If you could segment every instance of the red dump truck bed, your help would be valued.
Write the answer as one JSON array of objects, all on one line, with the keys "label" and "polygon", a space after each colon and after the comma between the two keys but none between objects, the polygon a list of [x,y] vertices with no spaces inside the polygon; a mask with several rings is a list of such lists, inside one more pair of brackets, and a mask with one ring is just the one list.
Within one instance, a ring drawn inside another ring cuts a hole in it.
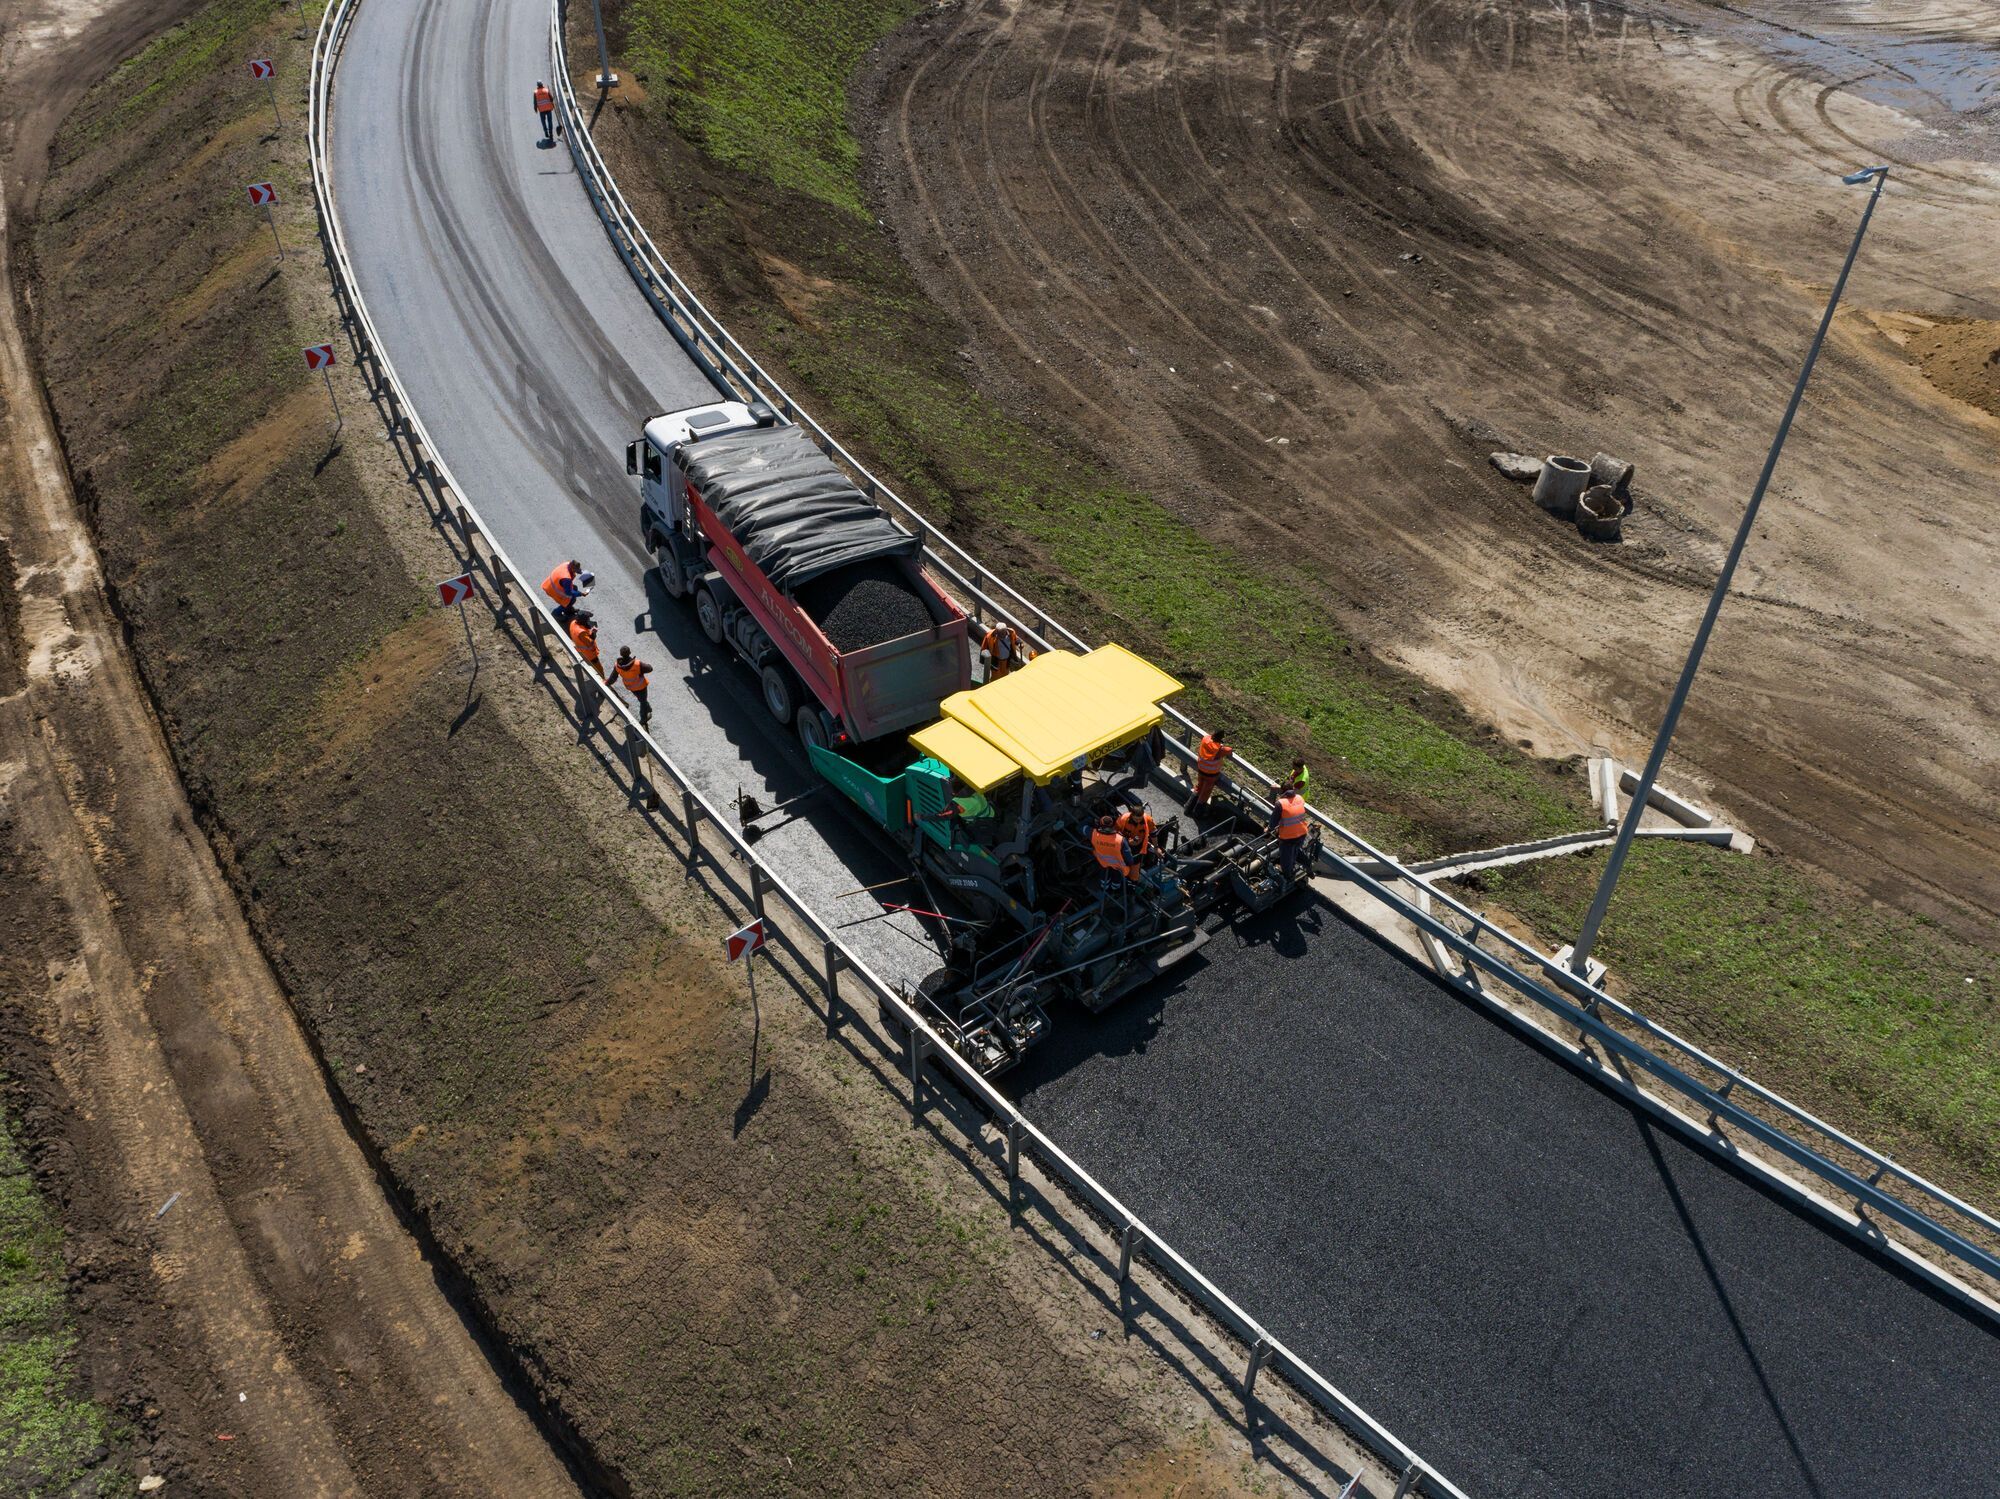
[{"label": "red dump truck bed", "polygon": [[923,572],[920,540],[898,529],[796,426],[784,426],[733,433],[687,445],[680,454],[688,505],[708,546],[708,562],[807,687],[854,741],[868,740],[932,721],[943,698],[970,685],[971,655],[967,617]]}]

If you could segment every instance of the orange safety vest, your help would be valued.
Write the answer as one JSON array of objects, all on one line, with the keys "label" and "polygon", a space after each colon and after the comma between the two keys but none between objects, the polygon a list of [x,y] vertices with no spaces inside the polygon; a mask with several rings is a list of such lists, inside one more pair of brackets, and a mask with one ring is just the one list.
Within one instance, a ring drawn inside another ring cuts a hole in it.
[{"label": "orange safety vest", "polygon": [[554,107],[554,98],[551,92],[545,87],[538,87],[534,93],[534,108],[539,113],[550,113]]},{"label": "orange safety vest", "polygon": [[635,694],[645,689],[648,685],[644,664],[635,659],[628,662],[615,663],[614,669],[621,682],[627,689]]},{"label": "orange safety vest", "polygon": [[1211,734],[1205,734],[1199,742],[1197,764],[1198,773],[1205,776],[1219,775],[1223,767],[1223,757],[1233,753],[1232,748],[1222,743]]},{"label": "orange safety vest", "polygon": [[1093,850],[1101,867],[1121,872],[1129,878],[1134,877],[1136,872],[1126,859],[1124,840],[1116,831],[1100,830],[1092,831],[1091,839]]},{"label": "orange safety vest", "polygon": [[1306,804],[1303,797],[1294,792],[1280,796],[1277,803],[1278,812],[1277,835],[1281,840],[1290,840],[1304,837],[1308,831],[1309,819]]},{"label": "orange safety vest", "polygon": [[574,601],[572,593],[565,591],[563,585],[569,582],[570,577],[566,563],[557,567],[544,581],[542,587],[545,593],[558,605],[571,605]]},{"label": "orange safety vest", "polygon": [[599,665],[599,649],[597,643],[597,629],[593,627],[586,627],[580,619],[573,619],[570,623],[568,633],[585,661],[592,666]]},{"label": "orange safety vest", "polygon": [[1153,818],[1149,812],[1128,810],[1119,816],[1116,826],[1118,832],[1134,841],[1137,853],[1142,856],[1148,851],[1155,826]]}]

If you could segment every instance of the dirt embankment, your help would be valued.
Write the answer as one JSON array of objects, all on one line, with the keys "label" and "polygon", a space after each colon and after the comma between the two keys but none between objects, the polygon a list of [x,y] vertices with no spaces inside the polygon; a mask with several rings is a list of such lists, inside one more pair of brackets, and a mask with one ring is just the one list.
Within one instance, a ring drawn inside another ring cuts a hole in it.
[{"label": "dirt embankment", "polygon": [[[1017,5],[985,0],[919,19],[888,45],[863,99],[878,201],[927,291],[965,322],[983,379],[1017,408],[1078,426],[1135,480],[1286,576],[1375,650],[1450,690],[1513,737],[1565,754],[1605,739],[1630,758],[1643,750],[1862,204],[1833,174],[1879,158],[1899,164],[1680,737],[1683,769],[1759,836],[1887,901],[1990,939],[2000,912],[2000,743],[1988,680],[1996,631],[1995,424],[1928,385],[1868,313],[1990,319],[2000,178],[1978,164],[1913,159],[1910,120],[1660,17],[1576,4]],[[1638,462],[1640,503],[1623,546],[1593,545],[1543,515],[1484,463],[1494,447],[1622,454]],[[1983,364],[1944,383],[1975,406],[1990,383]]]},{"label": "dirt embankment", "polygon": [[[224,919],[217,898],[158,864],[156,842],[198,842],[191,815],[119,768],[133,743],[169,751],[270,963],[323,1057],[332,1085],[447,1258],[466,1273],[504,1352],[619,1486],[637,1493],[1078,1493],[1183,1472],[1191,1494],[1230,1492],[1241,1482],[1241,1451],[1204,1430],[1215,1408],[1144,1341],[1105,1337],[1103,1304],[1032,1242],[1008,1238],[1003,1210],[902,1114],[865,1049],[827,1049],[803,1010],[765,994],[761,1081],[745,1096],[752,1019],[736,978],[718,963],[719,914],[667,850],[637,832],[503,639],[482,640],[483,673],[468,681],[457,622],[429,610],[427,578],[455,573],[346,370],[340,440],[297,351],[333,332],[294,126],[272,135],[263,94],[234,71],[236,58],[274,54],[295,91],[304,69],[284,14],[231,0],[209,6],[88,96],[63,128],[33,234],[36,330],[63,438],[144,686],[70,668],[68,704],[117,712],[127,727],[70,755],[70,800],[44,798],[53,826],[67,815],[126,946],[47,924],[48,984],[15,974],[48,1052],[19,1049],[51,1106],[35,1115],[80,1219],[108,1224],[93,1252],[133,1296],[129,1327],[96,1327],[149,1353],[126,1377],[166,1408],[161,1461],[205,1491],[533,1492],[530,1460],[493,1475],[453,1462],[448,1426],[477,1408],[449,1373],[427,1386],[423,1328],[360,1273],[382,1249],[355,1226],[365,1204],[326,1197],[283,1113],[311,1102],[233,1068],[280,1003],[224,984],[204,922]],[[154,1186],[175,1174],[135,1155],[124,1112],[184,1098],[191,1122],[184,1197],[153,1227]],[[160,1085],[102,1066],[113,979],[159,1035]],[[240,1402],[217,1331],[264,1308],[267,1381]],[[278,266],[240,184],[276,181],[291,258]],[[318,1400],[328,1419],[287,1444],[273,1414]],[[185,1225],[224,1236],[217,1252],[153,1253]],[[183,1346],[199,1377],[154,1383],[165,1357]],[[50,876],[19,862],[4,871],[46,904]],[[223,1275],[232,1241],[248,1288],[233,1296]],[[496,1424],[483,1459],[514,1462]],[[166,733],[149,742],[148,692]]]}]

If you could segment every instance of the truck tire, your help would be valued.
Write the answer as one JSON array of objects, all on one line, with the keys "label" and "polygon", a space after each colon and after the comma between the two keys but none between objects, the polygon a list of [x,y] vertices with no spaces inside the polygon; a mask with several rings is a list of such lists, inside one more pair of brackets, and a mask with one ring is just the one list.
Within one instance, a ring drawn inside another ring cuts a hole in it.
[{"label": "truck tire", "polygon": [[655,554],[655,565],[662,589],[670,598],[683,599],[688,592],[685,574],[672,543],[657,531],[652,531],[648,538],[649,549]]},{"label": "truck tire", "polygon": [[725,629],[722,609],[712,589],[704,585],[696,588],[694,595],[694,605],[698,623],[704,636],[714,645],[723,645],[725,641]]},{"label": "truck tire", "polygon": [[790,725],[798,711],[799,691],[795,680],[787,668],[777,663],[770,663],[762,667],[760,674],[764,704],[774,719],[782,725]]},{"label": "truck tire", "polygon": [[802,745],[808,748],[830,749],[832,736],[825,717],[824,710],[808,705],[798,712],[796,718],[796,729]]}]

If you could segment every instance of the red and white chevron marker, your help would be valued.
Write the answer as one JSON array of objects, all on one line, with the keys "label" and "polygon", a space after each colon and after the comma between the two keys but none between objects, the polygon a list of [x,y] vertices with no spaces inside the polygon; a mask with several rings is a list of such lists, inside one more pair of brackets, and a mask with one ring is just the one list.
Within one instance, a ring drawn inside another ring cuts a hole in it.
[{"label": "red and white chevron marker", "polygon": [[336,417],[336,438],[344,424],[344,417],[340,410],[331,381],[330,369],[336,363],[334,345],[330,342],[303,348],[302,352],[308,370],[321,372],[325,381],[330,403]]},{"label": "red and white chevron marker", "polygon": [[741,959],[765,946],[768,934],[764,920],[760,918],[726,938],[726,960],[731,962]]},{"label": "red and white chevron marker", "polygon": [[274,185],[268,182],[248,184],[246,189],[249,201],[252,206],[271,207],[279,202],[278,192]]},{"label": "red and white chevron marker", "polygon": [[275,92],[275,62],[270,59],[250,59],[246,65],[252,78],[266,83],[267,92],[274,116],[274,124],[278,129],[282,129],[282,118]]},{"label": "red and white chevron marker", "polygon": [[468,645],[471,671],[475,679],[479,668],[476,647],[464,605],[474,596],[473,575],[469,571],[452,578],[439,581],[436,585],[441,604],[445,606],[458,606]]}]

